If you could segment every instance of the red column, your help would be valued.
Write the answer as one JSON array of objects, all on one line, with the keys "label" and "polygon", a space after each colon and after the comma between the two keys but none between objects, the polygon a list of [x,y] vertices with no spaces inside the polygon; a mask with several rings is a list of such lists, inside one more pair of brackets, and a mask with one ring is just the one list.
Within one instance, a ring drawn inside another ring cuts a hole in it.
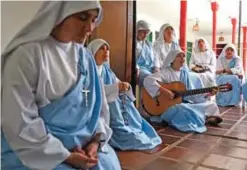
[{"label": "red column", "polygon": [[186,44],[187,46],[186,36],[187,20],[187,0],[181,0],[180,3],[180,46],[185,53],[186,51]]},{"label": "red column", "polygon": [[246,62],[247,58],[246,54],[247,50],[247,26],[244,26],[243,29],[243,66],[245,74],[246,72]]},{"label": "red column", "polygon": [[236,29],[237,19],[235,18],[231,18],[232,28],[232,44],[235,44],[236,36]]},{"label": "red column", "polygon": [[213,23],[212,34],[212,47],[215,52],[216,52],[216,34],[217,18],[217,11],[219,6],[217,2],[215,1],[213,2],[211,2],[211,9],[213,13],[213,21],[212,25]]}]

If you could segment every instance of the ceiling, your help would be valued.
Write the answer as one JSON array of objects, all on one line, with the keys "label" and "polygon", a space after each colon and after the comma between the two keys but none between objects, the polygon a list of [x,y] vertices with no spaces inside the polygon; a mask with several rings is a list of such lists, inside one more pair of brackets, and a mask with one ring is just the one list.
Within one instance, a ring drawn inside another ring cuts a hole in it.
[{"label": "ceiling", "polygon": [[[180,9],[180,0],[137,0],[137,19],[146,19],[152,22],[153,29],[159,30],[159,27],[164,23],[168,22],[174,25],[179,29]],[[187,0],[187,29],[191,30],[196,21],[197,17],[199,20],[200,30],[197,34],[211,35],[212,25],[212,14],[210,0]],[[217,0],[219,4],[219,9],[217,12],[217,33],[223,32],[225,34],[231,34],[232,27],[230,17],[236,17],[238,21],[239,11],[239,0]],[[247,25],[247,0],[242,0],[242,24]]]}]

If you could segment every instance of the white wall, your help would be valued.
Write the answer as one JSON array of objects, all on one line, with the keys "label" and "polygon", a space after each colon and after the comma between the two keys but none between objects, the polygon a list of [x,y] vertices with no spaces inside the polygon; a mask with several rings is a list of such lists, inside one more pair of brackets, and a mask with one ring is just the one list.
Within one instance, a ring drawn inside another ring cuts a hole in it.
[{"label": "white wall", "polygon": [[4,49],[9,42],[18,31],[30,21],[40,6],[42,2],[43,1],[1,1],[1,51],[3,52]]}]

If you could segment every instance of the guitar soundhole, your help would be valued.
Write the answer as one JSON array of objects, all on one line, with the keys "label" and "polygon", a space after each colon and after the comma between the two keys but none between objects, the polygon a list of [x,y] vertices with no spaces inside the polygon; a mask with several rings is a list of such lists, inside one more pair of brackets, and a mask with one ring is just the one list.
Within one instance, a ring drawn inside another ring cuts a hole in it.
[{"label": "guitar soundhole", "polygon": [[174,99],[180,96],[179,93],[179,92],[172,91],[174,94],[174,98],[172,99]]},{"label": "guitar soundhole", "polygon": [[156,97],[156,106],[160,106],[160,103],[158,97]]}]

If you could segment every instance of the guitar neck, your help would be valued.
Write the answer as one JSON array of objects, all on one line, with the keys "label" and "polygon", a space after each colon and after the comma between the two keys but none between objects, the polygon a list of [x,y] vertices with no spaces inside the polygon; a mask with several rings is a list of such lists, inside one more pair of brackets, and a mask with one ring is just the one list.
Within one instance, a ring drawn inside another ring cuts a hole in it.
[{"label": "guitar neck", "polygon": [[183,92],[179,92],[179,94],[177,95],[182,96],[189,96],[199,94],[207,93],[212,92],[213,89],[217,89],[217,87],[211,87],[207,88],[203,88],[199,89],[187,90]]}]

